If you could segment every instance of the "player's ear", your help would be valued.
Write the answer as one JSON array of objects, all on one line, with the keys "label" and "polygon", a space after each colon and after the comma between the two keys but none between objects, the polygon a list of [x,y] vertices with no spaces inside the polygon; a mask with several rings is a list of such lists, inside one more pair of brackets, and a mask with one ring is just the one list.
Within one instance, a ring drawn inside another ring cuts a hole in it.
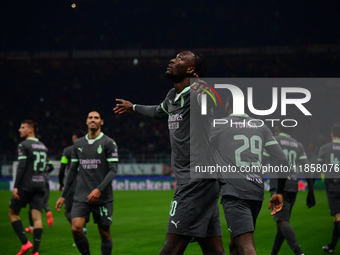
[{"label": "player's ear", "polygon": [[104,124],[104,120],[102,118],[101,123],[102,126]]},{"label": "player's ear", "polygon": [[196,71],[195,67],[190,67],[187,69],[187,72],[189,75],[190,73],[192,77],[196,72]]}]

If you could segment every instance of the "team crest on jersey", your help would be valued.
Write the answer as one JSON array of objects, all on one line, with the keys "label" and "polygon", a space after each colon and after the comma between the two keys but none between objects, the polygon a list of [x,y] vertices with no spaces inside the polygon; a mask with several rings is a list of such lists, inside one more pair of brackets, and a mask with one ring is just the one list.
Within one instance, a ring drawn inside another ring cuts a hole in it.
[{"label": "team crest on jersey", "polygon": [[102,153],[102,148],[100,144],[97,150],[97,153],[100,154]]}]

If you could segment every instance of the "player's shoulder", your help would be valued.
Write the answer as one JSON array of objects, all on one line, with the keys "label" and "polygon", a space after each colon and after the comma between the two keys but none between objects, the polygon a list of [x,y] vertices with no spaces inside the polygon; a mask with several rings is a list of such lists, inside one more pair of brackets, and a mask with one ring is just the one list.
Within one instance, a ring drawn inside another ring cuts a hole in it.
[{"label": "player's shoulder", "polygon": [[297,143],[296,139],[295,139],[289,135],[285,133],[282,132],[274,137],[279,140],[286,140],[293,141]]},{"label": "player's shoulder", "polygon": [[25,147],[27,143],[26,141],[28,140],[23,140],[25,141],[21,141],[18,145],[19,149],[21,147]]},{"label": "player's shoulder", "polygon": [[21,145],[29,148],[38,149],[46,149],[47,151],[47,146],[42,142],[38,139],[36,138],[30,138],[25,140],[20,143]]},{"label": "player's shoulder", "polygon": [[115,140],[108,136],[104,134],[102,138],[106,145],[107,144],[112,144],[116,146],[118,145],[116,144]]},{"label": "player's shoulder", "polygon": [[74,145],[72,143],[72,145],[65,147],[63,151],[65,152],[70,151],[72,151]]},{"label": "player's shoulder", "polygon": [[[332,148],[334,144],[333,142],[328,142],[330,143],[327,143],[321,146],[320,149],[321,150],[322,149],[323,150],[327,150]],[[340,144],[337,145],[340,146]]]},{"label": "player's shoulder", "polygon": [[73,149],[75,147],[80,146],[85,144],[83,143],[87,143],[86,137],[84,136],[80,138],[79,138],[75,141],[73,145],[69,146],[70,147]]},{"label": "player's shoulder", "polygon": [[168,96],[170,94],[176,93],[175,88],[171,88],[168,92]]},{"label": "player's shoulder", "polygon": [[169,90],[166,96],[166,100],[170,99],[173,100],[174,99],[176,95],[176,91],[175,88],[173,88]]}]

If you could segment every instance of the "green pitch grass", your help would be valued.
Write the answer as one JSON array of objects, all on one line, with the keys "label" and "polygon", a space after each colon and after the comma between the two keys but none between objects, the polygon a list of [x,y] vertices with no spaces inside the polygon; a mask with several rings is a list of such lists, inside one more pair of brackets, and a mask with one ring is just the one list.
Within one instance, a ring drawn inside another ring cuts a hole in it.
[{"label": "green pitch grass", "polygon": [[[173,191],[115,191],[113,222],[111,229],[113,242],[113,254],[124,254],[143,255],[158,254],[164,243],[168,216]],[[309,210],[306,206],[306,192],[299,192],[292,214],[291,223],[304,254],[325,254],[320,248],[330,242],[333,226],[333,220],[328,211],[328,206],[325,191],[315,191],[317,205]],[[73,240],[70,226],[63,213],[59,213],[53,208],[61,192],[52,190],[49,201],[54,218],[54,226],[50,228],[47,224],[45,212],[43,218],[44,229],[39,253],[43,255],[80,254],[77,249],[72,247]],[[270,254],[276,231],[276,226],[267,208],[270,194],[266,192],[262,210],[258,218],[255,234],[256,249],[258,254]],[[21,244],[14,232],[8,218],[8,205],[11,195],[10,191],[2,191],[0,201],[0,231],[1,249],[0,254],[7,255],[15,254],[20,250]],[[100,238],[97,228],[92,219],[87,226],[88,232],[87,236],[89,241],[92,255],[100,255]],[[223,243],[228,255],[229,235],[222,210],[220,210],[223,234]],[[185,255],[202,254],[197,243],[189,244]],[[20,214],[24,227],[28,226],[27,208],[22,210]],[[279,254],[294,254],[285,241]],[[27,234],[29,240],[33,243],[33,234]]]}]

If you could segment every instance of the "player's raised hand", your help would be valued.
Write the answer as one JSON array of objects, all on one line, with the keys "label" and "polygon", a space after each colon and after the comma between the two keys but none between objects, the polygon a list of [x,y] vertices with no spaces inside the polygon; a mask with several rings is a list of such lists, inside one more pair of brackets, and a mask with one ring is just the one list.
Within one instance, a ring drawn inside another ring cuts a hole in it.
[{"label": "player's raised hand", "polygon": [[19,200],[20,200],[20,196],[18,194],[18,190],[19,189],[15,188],[13,190],[13,195],[14,199]]},{"label": "player's raised hand", "polygon": [[206,82],[197,78],[195,82],[196,83],[194,83],[189,87],[194,90],[199,94],[206,94],[205,90],[208,90],[208,87],[206,86]]},{"label": "player's raised hand", "polygon": [[121,114],[127,112],[133,113],[134,112],[133,109],[133,104],[130,102],[126,100],[122,99],[116,99],[116,101],[121,102],[119,103],[121,104],[117,103],[115,108],[112,110],[116,113]]},{"label": "player's raised hand", "polygon": [[269,211],[272,207],[274,203],[273,211],[272,209],[271,215],[273,215],[280,211],[282,209],[283,203],[283,198],[282,194],[280,194],[274,193],[271,198],[270,201],[268,208]]},{"label": "player's raised hand", "polygon": [[60,210],[64,202],[65,198],[61,197],[60,197],[56,203],[56,207],[55,207],[58,212],[60,212]]},{"label": "player's raised hand", "polygon": [[88,200],[86,201],[90,204],[92,204],[96,203],[99,198],[101,194],[101,193],[98,189],[94,189],[88,196]]}]

